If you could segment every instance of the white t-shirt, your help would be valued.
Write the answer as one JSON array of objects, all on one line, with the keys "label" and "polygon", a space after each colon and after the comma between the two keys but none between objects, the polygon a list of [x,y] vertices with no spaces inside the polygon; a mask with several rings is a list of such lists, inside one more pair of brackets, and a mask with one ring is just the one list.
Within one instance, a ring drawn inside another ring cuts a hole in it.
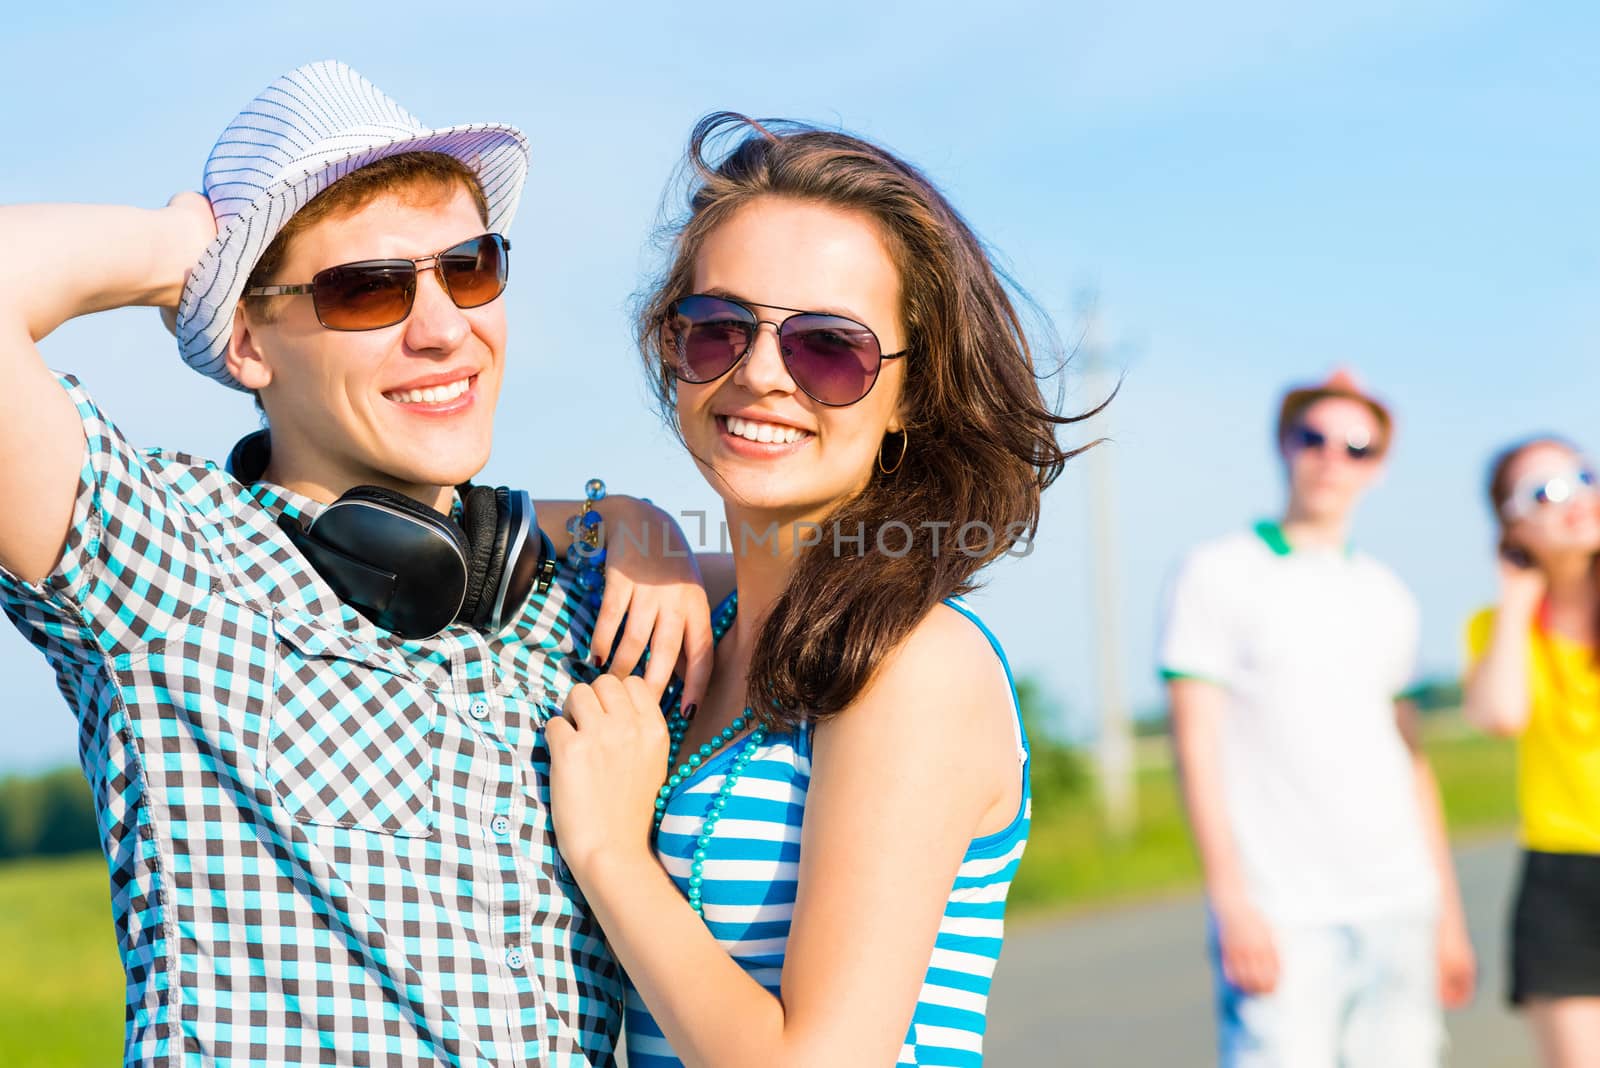
[{"label": "white t-shirt", "polygon": [[1279,923],[1327,923],[1436,906],[1438,886],[1424,836],[1409,754],[1396,724],[1394,701],[1411,681],[1417,652],[1419,613],[1415,599],[1390,570],[1364,554],[1343,550],[1291,550],[1275,523],[1196,547],[1184,560],[1170,588],[1159,654],[1163,677],[1196,677],[1221,685],[1229,700],[1219,734],[1225,807],[1253,902]]}]

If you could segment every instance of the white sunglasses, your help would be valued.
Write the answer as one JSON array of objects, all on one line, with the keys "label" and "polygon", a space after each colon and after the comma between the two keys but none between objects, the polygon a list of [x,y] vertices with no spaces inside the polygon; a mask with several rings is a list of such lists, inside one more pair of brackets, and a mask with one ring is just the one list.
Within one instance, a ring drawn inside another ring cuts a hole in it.
[{"label": "white sunglasses", "polygon": [[1576,465],[1564,471],[1531,476],[1517,483],[1502,507],[1502,511],[1506,518],[1513,521],[1525,518],[1546,505],[1566,505],[1578,497],[1595,494],[1596,476],[1588,466]]}]

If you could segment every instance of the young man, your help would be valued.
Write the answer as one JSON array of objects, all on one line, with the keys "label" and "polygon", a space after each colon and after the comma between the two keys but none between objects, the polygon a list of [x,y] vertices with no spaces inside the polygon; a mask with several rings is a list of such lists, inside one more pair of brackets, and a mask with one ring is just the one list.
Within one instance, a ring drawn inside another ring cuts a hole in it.
[{"label": "young man", "polygon": [[1432,773],[1418,743],[1414,708],[1399,698],[1415,665],[1419,614],[1412,595],[1386,567],[1348,545],[1355,508],[1378,476],[1392,437],[1391,414],[1347,373],[1338,373],[1324,383],[1290,391],[1281,402],[1276,439],[1287,472],[1288,504],[1283,519],[1197,547],[1182,564],[1170,593],[1160,653],[1189,817],[1205,873],[1211,915],[1222,1065],[1297,1068],[1414,1068],[1438,1064],[1444,1047],[1440,1004],[1457,1005],[1470,998],[1474,969]]},{"label": "young man", "polygon": [[[464,486],[486,463],[507,345],[503,300],[510,245],[498,233],[512,218],[526,169],[526,142],[515,129],[491,124],[430,131],[348,67],[320,62],[271,84],[222,135],[206,168],[206,198],[181,194],[163,211],[35,205],[0,209],[5,247],[32,251],[0,262],[0,494],[0,603],[51,662],[80,725],[81,761],[95,792],[127,982],[126,1064],[588,1065],[612,1063],[622,980],[553,847],[542,724],[611,641],[589,641],[630,611],[613,669],[629,672],[654,630],[651,672],[627,683],[660,693],[687,631],[692,688],[703,687],[710,620],[691,560],[614,559],[600,624],[595,623],[592,561],[565,557],[567,517],[586,504],[532,506],[523,493]],[[236,448],[230,467],[131,447],[80,385],[46,370],[34,343],[75,315],[137,303],[165,308],[187,362],[229,386],[255,391],[271,431]],[[661,520],[643,503],[615,497],[593,506],[610,521]]]}]

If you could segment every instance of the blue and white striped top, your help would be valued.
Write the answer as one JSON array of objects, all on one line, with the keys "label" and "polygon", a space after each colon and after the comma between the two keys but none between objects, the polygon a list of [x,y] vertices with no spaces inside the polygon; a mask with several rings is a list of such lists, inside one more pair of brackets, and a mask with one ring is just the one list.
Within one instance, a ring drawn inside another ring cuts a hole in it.
[{"label": "blue and white striped top", "polygon": [[[705,920],[717,940],[752,977],[777,996],[797,891],[802,819],[811,772],[812,728],[774,733],[756,750],[733,791],[709,845],[703,868],[702,898]],[[951,891],[915,1012],[897,1061],[899,1065],[980,1066],[989,987],[1002,944],[1005,900],[1026,843],[1031,809],[1026,740],[1013,687],[1023,799],[1012,821],[1001,831],[974,839],[966,850]],[[710,804],[721,788],[728,765],[742,747],[738,739],[717,752],[670,796],[656,844],[659,857],[681,892],[687,893],[691,856]],[[631,1068],[668,1068],[681,1065],[637,991],[629,987],[626,1047]],[[1012,678],[997,639],[960,598],[945,601],[980,628]]]}]

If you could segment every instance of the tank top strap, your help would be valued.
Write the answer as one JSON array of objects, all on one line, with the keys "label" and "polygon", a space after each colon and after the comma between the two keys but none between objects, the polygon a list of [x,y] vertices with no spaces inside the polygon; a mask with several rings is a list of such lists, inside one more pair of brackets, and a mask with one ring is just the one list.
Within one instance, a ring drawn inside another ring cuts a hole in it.
[{"label": "tank top strap", "polygon": [[944,603],[961,614],[973,623],[986,638],[1005,672],[1011,693],[1014,715],[1013,724],[1020,762],[1026,762],[1029,756],[1028,743],[1022,720],[1022,711],[1011,666],[998,639],[971,607],[960,597],[945,598]]}]

